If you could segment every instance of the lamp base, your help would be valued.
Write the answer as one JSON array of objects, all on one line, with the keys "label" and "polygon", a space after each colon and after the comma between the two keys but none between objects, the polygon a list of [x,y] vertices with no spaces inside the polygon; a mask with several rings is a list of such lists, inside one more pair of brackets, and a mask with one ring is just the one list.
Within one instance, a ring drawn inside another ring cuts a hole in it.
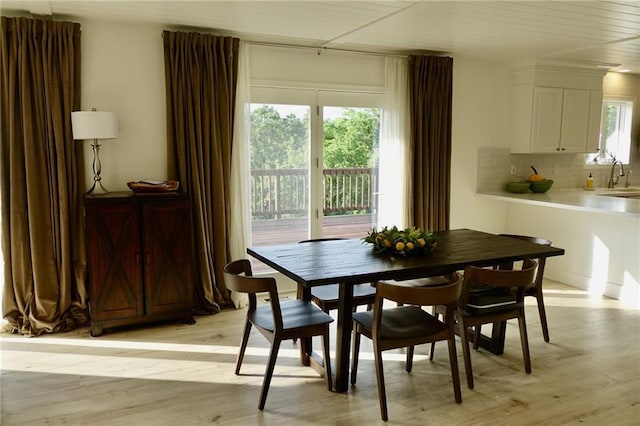
[{"label": "lamp base", "polygon": [[87,191],[87,194],[95,195],[100,194],[106,194],[110,192],[102,185],[100,181],[94,181],[94,183],[92,187]]}]

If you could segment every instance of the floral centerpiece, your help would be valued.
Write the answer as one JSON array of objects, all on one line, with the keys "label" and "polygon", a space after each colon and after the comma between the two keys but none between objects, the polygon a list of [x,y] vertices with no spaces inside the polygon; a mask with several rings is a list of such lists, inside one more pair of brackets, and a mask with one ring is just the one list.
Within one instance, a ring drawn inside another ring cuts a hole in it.
[{"label": "floral centerpiece", "polygon": [[411,227],[401,230],[394,226],[390,228],[385,227],[378,231],[376,228],[372,228],[369,232],[367,236],[363,238],[364,242],[373,244],[374,252],[379,253],[387,252],[404,256],[414,255],[422,255],[430,253],[437,245],[439,239],[433,233],[424,231],[416,227]]}]

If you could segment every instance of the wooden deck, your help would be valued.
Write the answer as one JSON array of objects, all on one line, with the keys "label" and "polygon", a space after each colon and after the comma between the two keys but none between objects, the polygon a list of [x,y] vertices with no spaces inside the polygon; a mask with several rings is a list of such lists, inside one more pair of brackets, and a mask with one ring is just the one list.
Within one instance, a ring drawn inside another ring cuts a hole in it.
[{"label": "wooden deck", "polygon": [[[283,244],[296,242],[310,238],[308,234],[308,219],[303,218],[299,219],[280,219],[258,220],[252,222],[252,246],[260,246],[278,244]],[[328,216],[323,219],[323,237],[358,238],[366,236],[368,231],[374,226],[377,219],[375,215],[367,214],[362,215],[352,215]]]}]

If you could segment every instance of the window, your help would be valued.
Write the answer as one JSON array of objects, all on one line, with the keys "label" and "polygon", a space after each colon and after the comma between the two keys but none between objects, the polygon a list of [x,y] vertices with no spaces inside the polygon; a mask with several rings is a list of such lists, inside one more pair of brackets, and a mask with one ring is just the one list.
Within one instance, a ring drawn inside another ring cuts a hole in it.
[{"label": "window", "polygon": [[253,88],[250,108],[251,220],[252,245],[291,243],[310,238],[333,237],[359,238],[366,235],[367,231],[377,223],[378,157],[382,95],[375,93],[336,92],[320,90],[271,88]]},{"label": "window", "polygon": [[600,145],[599,153],[587,154],[587,164],[611,164],[614,159],[621,161],[625,164],[629,163],[631,140],[631,130],[634,104],[632,100],[617,98],[604,98],[603,104],[601,124]]}]

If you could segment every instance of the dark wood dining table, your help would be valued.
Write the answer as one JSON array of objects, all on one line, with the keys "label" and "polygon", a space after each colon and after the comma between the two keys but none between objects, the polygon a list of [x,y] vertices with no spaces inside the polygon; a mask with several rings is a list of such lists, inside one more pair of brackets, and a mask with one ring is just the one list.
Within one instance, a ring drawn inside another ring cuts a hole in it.
[{"label": "dark wood dining table", "polygon": [[[339,283],[340,306],[338,310],[335,364],[335,391],[340,392],[348,391],[350,340],[352,328],[353,285],[391,279],[402,280],[450,274],[462,270],[469,265],[484,267],[509,262],[514,262],[528,258],[542,258],[564,255],[564,249],[539,245],[518,239],[467,229],[458,229],[435,233],[439,239],[436,249],[427,255],[405,257],[400,255],[380,254],[374,253],[372,246],[359,239],[320,241],[309,244],[290,244],[247,248],[247,253],[303,286],[303,299],[311,300],[311,287]],[[504,330],[501,336],[492,336],[504,342]],[[501,348],[493,348],[494,353],[500,352]]]}]

